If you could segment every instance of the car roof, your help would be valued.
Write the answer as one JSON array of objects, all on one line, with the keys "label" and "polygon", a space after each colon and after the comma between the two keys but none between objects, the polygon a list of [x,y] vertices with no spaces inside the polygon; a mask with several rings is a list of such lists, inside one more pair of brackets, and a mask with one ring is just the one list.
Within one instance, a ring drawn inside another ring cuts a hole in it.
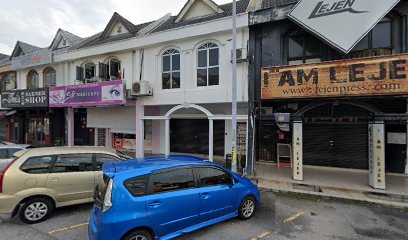
[{"label": "car roof", "polygon": [[58,154],[68,154],[89,153],[105,153],[110,154],[115,153],[116,150],[112,148],[100,147],[88,147],[76,146],[74,147],[48,147],[38,148],[26,149],[18,152],[14,154],[16,157],[20,157],[24,155],[31,156],[53,155]]},{"label": "car roof", "polygon": [[[142,175],[150,173],[153,171],[161,170],[174,167],[193,166],[218,166],[201,158],[186,156],[178,155],[176,156],[171,156],[167,158],[163,157],[154,157],[142,158],[131,160],[116,162],[108,162],[103,165],[103,169],[104,173],[111,177],[114,175],[125,175],[128,173],[132,173],[132,175]],[[134,174],[135,171],[138,174]]]},{"label": "car roof", "polygon": [[19,145],[4,145],[0,144],[0,149],[24,149],[24,147]]}]

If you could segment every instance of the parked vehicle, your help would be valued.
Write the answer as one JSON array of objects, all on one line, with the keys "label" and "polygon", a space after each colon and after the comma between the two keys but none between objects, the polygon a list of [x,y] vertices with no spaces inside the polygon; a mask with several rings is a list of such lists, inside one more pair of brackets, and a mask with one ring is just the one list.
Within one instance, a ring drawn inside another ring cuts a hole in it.
[{"label": "parked vehicle", "polygon": [[15,160],[6,167],[0,174],[0,217],[5,218],[9,218],[18,215],[23,222],[31,224],[43,221],[49,217],[55,208],[71,205],[85,203],[93,201],[93,193],[96,185],[102,183],[102,164],[106,162],[123,160],[114,149],[103,148],[99,147],[53,147],[49,148],[38,148],[23,150],[15,153]]},{"label": "parked vehicle", "polygon": [[248,219],[252,217],[260,201],[260,194],[256,186],[250,180],[235,174],[215,164],[186,157],[177,156],[168,158],[152,158],[138,161],[114,162],[103,164],[104,180],[103,185],[98,185],[95,192],[95,202],[88,229],[90,240],[113,240],[117,239],[132,240],[172,239],[183,234],[239,216],[242,220]]},{"label": "parked vehicle", "polygon": [[0,144],[0,172],[11,162],[14,160],[13,154],[26,148],[18,145],[6,145]]}]

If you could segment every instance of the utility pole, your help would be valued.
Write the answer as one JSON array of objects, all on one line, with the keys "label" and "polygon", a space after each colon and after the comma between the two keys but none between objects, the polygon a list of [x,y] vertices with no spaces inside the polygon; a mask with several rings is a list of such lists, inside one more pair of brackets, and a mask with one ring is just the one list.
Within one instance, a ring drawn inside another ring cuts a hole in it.
[{"label": "utility pole", "polygon": [[232,42],[233,44],[232,55],[233,72],[232,77],[232,170],[233,172],[237,172],[237,65],[236,56],[237,45],[236,41],[237,36],[236,21],[237,16],[236,11],[236,0],[233,0],[233,24],[232,33],[233,37]]}]

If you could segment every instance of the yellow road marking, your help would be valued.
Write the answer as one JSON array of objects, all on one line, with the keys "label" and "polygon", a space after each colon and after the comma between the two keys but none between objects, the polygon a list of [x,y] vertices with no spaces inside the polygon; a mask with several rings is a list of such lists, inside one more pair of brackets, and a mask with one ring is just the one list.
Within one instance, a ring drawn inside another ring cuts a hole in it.
[{"label": "yellow road marking", "polygon": [[83,224],[79,224],[67,227],[54,230],[48,232],[49,235],[53,235],[53,234],[66,231],[78,228],[83,227],[88,225],[88,223],[81,223]]},{"label": "yellow road marking", "polygon": [[264,232],[262,233],[256,237],[250,239],[253,240],[258,240],[263,238],[271,234],[269,233],[271,232]]},{"label": "yellow road marking", "polygon": [[288,223],[296,219],[304,214],[304,212],[300,212],[288,218],[283,221],[284,223]]}]

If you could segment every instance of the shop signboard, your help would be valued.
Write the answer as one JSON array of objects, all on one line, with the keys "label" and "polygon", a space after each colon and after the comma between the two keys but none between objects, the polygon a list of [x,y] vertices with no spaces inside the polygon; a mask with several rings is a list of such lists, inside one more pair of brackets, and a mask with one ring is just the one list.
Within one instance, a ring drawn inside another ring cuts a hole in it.
[{"label": "shop signboard", "polygon": [[261,82],[262,88],[262,100],[276,99],[313,98],[361,96],[408,95],[408,55],[397,55],[357,59],[327,62],[312,64],[264,68],[262,70],[262,78]]},{"label": "shop signboard", "polygon": [[303,181],[303,127],[302,122],[294,122],[293,125],[293,137],[292,142],[293,148],[292,146],[293,156],[293,165],[292,169],[293,173],[293,179],[299,181]]},{"label": "shop signboard", "polygon": [[48,107],[49,103],[48,88],[39,88],[35,89],[16,90],[3,92],[1,95],[1,102],[3,108],[29,108]]},{"label": "shop signboard", "polygon": [[385,15],[394,8],[400,0],[300,0],[288,15],[289,18],[327,43],[344,53],[349,53],[360,40],[364,38]]},{"label": "shop signboard", "polygon": [[125,103],[124,90],[124,86],[123,81],[119,80],[117,81],[113,81],[93,83],[67,86],[50,88],[49,92],[50,98],[50,107],[74,107],[97,106],[119,105],[123,105]]},{"label": "shop signboard", "polygon": [[386,189],[385,176],[385,128],[384,123],[370,123],[368,131],[369,133],[369,185],[376,189]]}]

